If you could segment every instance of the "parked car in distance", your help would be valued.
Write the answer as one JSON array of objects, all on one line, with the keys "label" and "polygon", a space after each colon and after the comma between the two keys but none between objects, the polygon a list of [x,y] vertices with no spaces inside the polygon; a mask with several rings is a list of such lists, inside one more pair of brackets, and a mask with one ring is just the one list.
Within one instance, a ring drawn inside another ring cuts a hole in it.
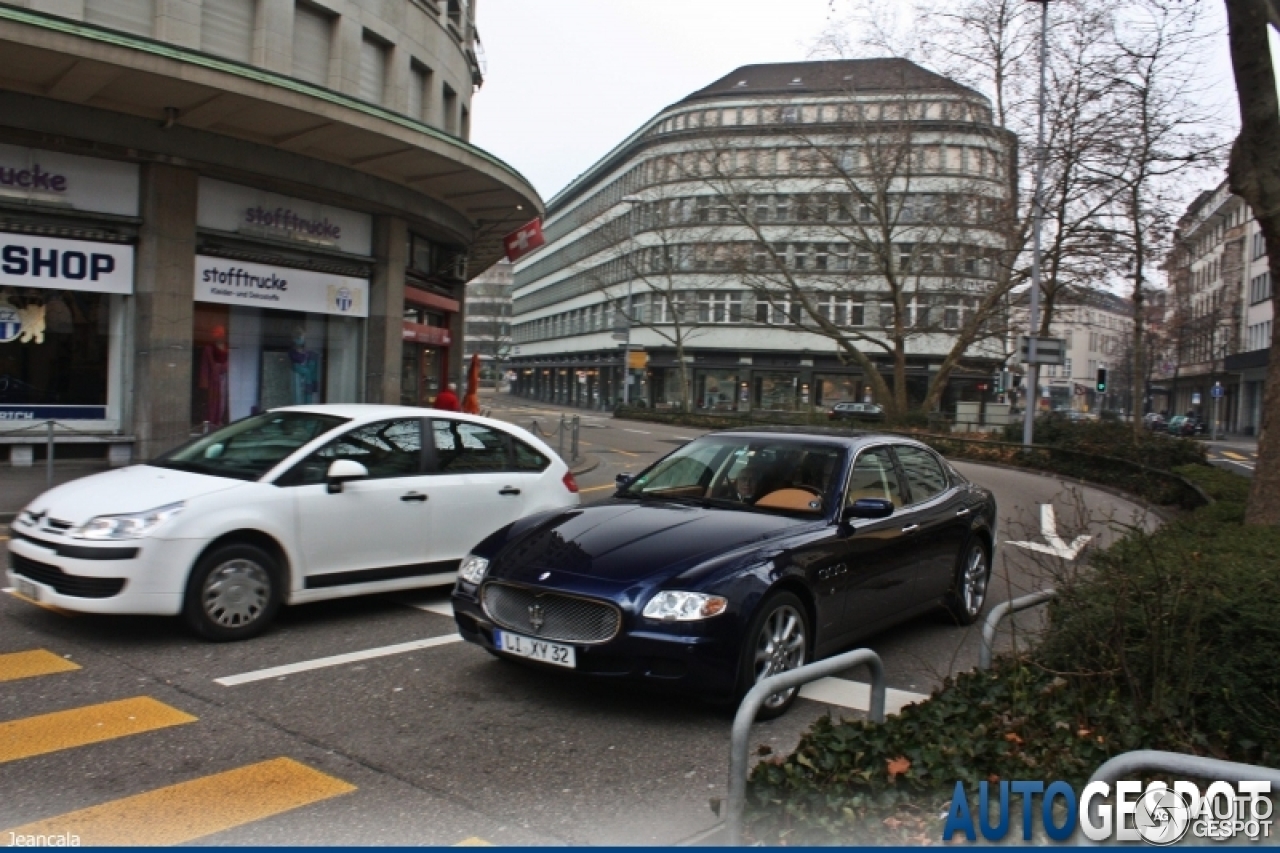
[{"label": "parked car in distance", "polygon": [[1144,428],[1150,431],[1157,432],[1163,432],[1167,431],[1167,422],[1165,418],[1161,413],[1153,412],[1144,416],[1143,421]]},{"label": "parked car in distance", "polygon": [[1169,419],[1166,429],[1168,433],[1172,435],[1186,437],[1205,433],[1205,424],[1198,417],[1185,415],[1178,415]]},{"label": "parked car in distance", "polygon": [[[759,680],[845,649],[858,639],[943,604],[962,625],[978,619],[986,599],[996,530],[996,505],[991,492],[968,481],[930,448],[910,439],[834,429],[782,427],[721,431],[693,440],[632,479],[620,475],[618,492],[602,503],[542,513],[513,523],[479,544],[461,565],[452,600],[461,637],[500,657],[600,678],[631,679],[736,702]],[[795,699],[795,689],[768,698],[761,716],[780,716]]]},{"label": "parked car in distance", "polygon": [[870,403],[843,402],[834,404],[828,414],[829,420],[854,419],[868,421],[884,421],[884,407]]},{"label": "parked car in distance", "polygon": [[281,605],[451,583],[460,560],[482,539],[526,514],[577,506],[581,499],[569,468],[545,443],[519,427],[487,418],[418,408],[366,405],[317,405],[277,409],[232,423],[147,463],[83,478],[43,493],[19,514],[10,529],[8,582],[28,598],[69,610],[113,614],[183,615],[194,631],[211,640],[243,640],[262,632]]}]

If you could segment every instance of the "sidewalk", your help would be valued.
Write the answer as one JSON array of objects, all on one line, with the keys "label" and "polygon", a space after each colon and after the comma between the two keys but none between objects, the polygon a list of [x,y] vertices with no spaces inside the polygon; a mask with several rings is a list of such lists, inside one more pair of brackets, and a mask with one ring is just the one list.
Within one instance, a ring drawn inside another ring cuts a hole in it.
[{"label": "sidewalk", "polygon": [[[45,463],[40,461],[31,467],[12,467],[0,462],[0,523],[8,523],[23,508],[35,498],[49,488]],[[53,475],[53,486],[96,473],[110,470],[106,460],[69,460],[61,463],[55,459]]]}]

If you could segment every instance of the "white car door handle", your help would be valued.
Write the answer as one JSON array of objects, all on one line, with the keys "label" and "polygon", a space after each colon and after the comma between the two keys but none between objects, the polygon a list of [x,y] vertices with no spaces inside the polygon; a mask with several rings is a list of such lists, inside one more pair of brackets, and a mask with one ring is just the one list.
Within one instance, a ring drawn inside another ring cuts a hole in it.
[{"label": "white car door handle", "polygon": [[507,486],[498,491],[499,495],[508,496],[519,495],[522,491],[519,489],[511,486]]},{"label": "white car door handle", "polygon": [[415,492],[410,492],[401,496],[400,499],[403,502],[424,502],[428,500],[428,496],[424,494]]}]

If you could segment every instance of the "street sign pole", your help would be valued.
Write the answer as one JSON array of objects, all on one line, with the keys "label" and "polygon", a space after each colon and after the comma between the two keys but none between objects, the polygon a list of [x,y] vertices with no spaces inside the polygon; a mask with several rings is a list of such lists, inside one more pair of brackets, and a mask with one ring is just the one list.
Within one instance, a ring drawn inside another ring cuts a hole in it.
[{"label": "street sign pole", "polygon": [[1040,302],[1043,213],[1043,191],[1045,164],[1046,62],[1048,23],[1048,0],[1039,0],[1042,7],[1039,53],[1039,90],[1038,121],[1033,216],[1032,280],[1029,297],[1028,392],[1023,425],[1023,446],[1029,449],[1033,443],[1034,417],[1039,401],[1033,397],[1031,392],[1038,387],[1039,371],[1036,355],[1036,336],[1038,332]]}]

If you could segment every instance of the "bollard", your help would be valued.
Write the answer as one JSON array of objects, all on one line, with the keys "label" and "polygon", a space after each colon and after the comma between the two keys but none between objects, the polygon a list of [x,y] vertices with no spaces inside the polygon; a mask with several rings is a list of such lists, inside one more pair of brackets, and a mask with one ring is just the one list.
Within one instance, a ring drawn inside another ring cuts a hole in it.
[{"label": "bollard", "polygon": [[54,431],[55,421],[51,420],[47,422],[47,442],[46,465],[46,473],[47,487],[52,488],[53,482],[54,440]]},{"label": "bollard", "polygon": [[566,416],[562,413],[558,427],[558,454],[563,460],[564,456],[564,447],[566,420]]},{"label": "bollard", "polygon": [[580,417],[575,415],[572,420],[571,447],[571,457],[572,461],[577,461],[579,457],[580,431]]},{"label": "bollard", "polygon": [[1050,588],[1033,593],[999,604],[990,611],[982,629],[979,663],[978,668],[985,671],[991,667],[996,633],[998,626],[1002,620],[1013,613],[1021,611],[1048,601],[1056,595],[1055,589]]},{"label": "bollard", "polygon": [[783,690],[804,685],[824,677],[831,676],[855,666],[867,666],[871,672],[872,692],[868,716],[873,723],[884,723],[887,692],[882,661],[874,651],[861,648],[768,677],[756,683],[743,698],[736,713],[731,731],[730,759],[725,822],[727,832],[725,845],[731,847],[740,846],[745,803],[749,758],[749,738],[751,726],[759,709],[770,695]]}]

